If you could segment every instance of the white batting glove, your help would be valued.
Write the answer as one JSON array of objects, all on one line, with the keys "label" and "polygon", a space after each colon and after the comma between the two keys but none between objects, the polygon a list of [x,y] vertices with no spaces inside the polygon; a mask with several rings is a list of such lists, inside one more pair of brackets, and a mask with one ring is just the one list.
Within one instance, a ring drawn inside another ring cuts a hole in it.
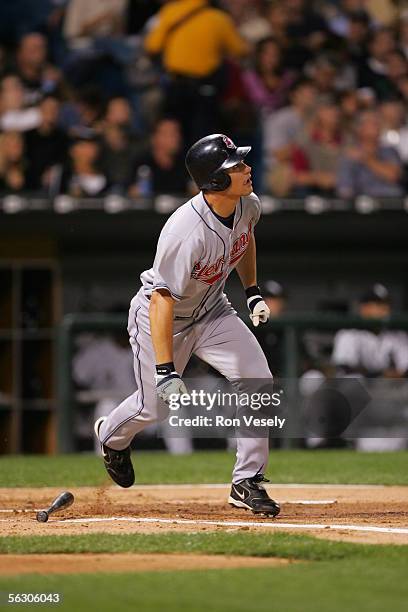
[{"label": "white batting glove", "polygon": [[164,402],[169,403],[170,401],[170,397],[174,395],[178,396],[182,394],[187,394],[188,392],[186,387],[179,374],[175,370],[173,364],[165,364],[164,366],[156,366],[155,383],[156,381],[156,390],[158,395]]},{"label": "white batting glove", "polygon": [[260,294],[256,294],[258,295],[253,295],[247,299],[247,304],[250,311],[250,317],[254,327],[258,327],[259,323],[265,323],[268,321],[270,314],[270,310]]}]

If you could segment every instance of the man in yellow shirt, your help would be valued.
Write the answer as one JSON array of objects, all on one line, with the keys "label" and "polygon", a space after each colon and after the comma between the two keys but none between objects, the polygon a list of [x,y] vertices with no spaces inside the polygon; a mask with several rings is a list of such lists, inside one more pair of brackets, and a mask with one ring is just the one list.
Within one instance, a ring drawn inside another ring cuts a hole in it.
[{"label": "man in yellow shirt", "polygon": [[249,52],[248,45],[238,32],[230,16],[225,12],[210,6],[208,0],[169,0],[153,19],[151,28],[145,39],[145,50],[152,55],[161,55],[164,68],[169,76],[164,112],[176,116],[182,124],[187,146],[206,134],[217,131],[218,100],[222,85],[225,84],[224,62],[227,57],[240,58]]}]

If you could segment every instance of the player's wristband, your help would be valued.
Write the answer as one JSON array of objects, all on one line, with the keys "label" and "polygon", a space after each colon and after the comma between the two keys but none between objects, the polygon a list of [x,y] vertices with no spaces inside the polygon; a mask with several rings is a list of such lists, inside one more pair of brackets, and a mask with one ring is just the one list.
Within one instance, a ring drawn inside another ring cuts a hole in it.
[{"label": "player's wristband", "polygon": [[169,362],[157,365],[156,366],[156,374],[160,376],[165,376],[169,375],[173,372],[175,372],[175,367],[173,362]]},{"label": "player's wristband", "polygon": [[253,297],[260,296],[261,294],[261,292],[259,286],[253,285],[255,286],[248,287],[245,291],[247,299],[247,300]]}]

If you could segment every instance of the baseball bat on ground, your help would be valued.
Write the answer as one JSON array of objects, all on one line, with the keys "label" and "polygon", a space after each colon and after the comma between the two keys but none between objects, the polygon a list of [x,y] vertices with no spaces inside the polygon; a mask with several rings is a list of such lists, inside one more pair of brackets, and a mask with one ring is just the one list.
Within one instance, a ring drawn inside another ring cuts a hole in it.
[{"label": "baseball bat on ground", "polygon": [[37,513],[36,517],[38,522],[47,522],[50,514],[57,511],[63,510],[71,506],[74,500],[74,496],[71,492],[65,491],[58,496],[52,503],[48,509],[42,510]]}]

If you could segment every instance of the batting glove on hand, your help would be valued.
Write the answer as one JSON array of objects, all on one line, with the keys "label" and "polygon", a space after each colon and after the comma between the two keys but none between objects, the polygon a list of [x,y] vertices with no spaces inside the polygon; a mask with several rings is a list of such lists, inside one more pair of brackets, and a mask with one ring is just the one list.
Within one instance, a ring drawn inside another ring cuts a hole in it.
[{"label": "batting glove on hand", "polygon": [[250,311],[250,317],[254,327],[258,327],[259,323],[265,323],[268,321],[270,314],[270,309],[264,301],[260,293],[259,287],[254,286],[246,289],[247,300],[247,304]]},{"label": "batting glove on hand", "polygon": [[169,364],[156,365],[156,371],[155,378],[157,394],[164,402],[169,403],[171,395],[179,395],[188,393],[187,389],[179,374],[175,370],[174,363],[167,363]]}]

